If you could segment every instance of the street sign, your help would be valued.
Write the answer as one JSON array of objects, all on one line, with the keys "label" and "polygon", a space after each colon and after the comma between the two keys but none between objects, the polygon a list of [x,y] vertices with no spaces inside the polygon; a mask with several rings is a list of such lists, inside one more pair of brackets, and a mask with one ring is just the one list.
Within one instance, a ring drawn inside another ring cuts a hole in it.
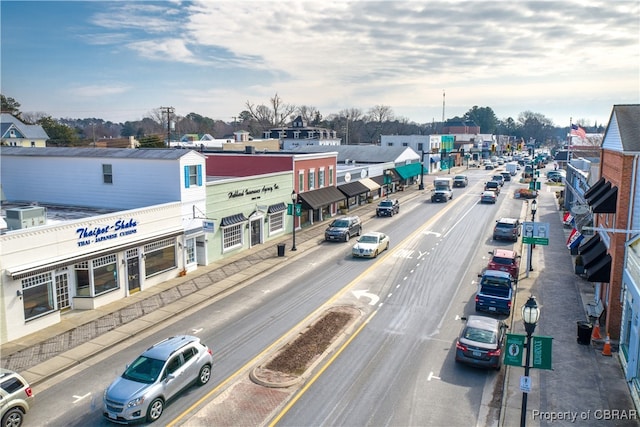
[{"label": "street sign", "polygon": [[302,208],[301,204],[297,204],[293,205],[294,204],[288,204],[287,207],[287,215],[293,215],[294,211],[296,217],[300,217],[301,215]]},{"label": "street sign", "polygon": [[524,345],[526,336],[521,334],[515,334],[507,333],[505,348],[504,364],[507,365],[518,366],[522,367],[523,363]]},{"label": "street sign", "polygon": [[531,377],[527,376],[521,376],[520,379],[520,391],[524,392],[525,393],[530,393],[532,384]]},{"label": "street sign", "polygon": [[533,222],[522,222],[523,230],[522,236],[523,236],[522,242],[526,244],[532,244],[549,245],[549,223]]},{"label": "street sign", "polygon": [[295,204],[295,216],[300,218],[302,210],[302,205],[300,204]]},{"label": "street sign", "polygon": [[533,368],[552,370],[552,337],[544,336],[532,336],[532,350],[531,358]]}]

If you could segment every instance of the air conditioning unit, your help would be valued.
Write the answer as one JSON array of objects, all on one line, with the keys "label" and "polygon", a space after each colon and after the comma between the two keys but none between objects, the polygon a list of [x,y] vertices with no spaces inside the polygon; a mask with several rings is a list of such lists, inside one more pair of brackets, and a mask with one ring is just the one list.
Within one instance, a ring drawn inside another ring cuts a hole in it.
[{"label": "air conditioning unit", "polygon": [[39,226],[46,225],[46,208],[41,206],[25,206],[21,207],[11,208],[6,210],[6,218],[7,228],[10,230],[15,230]]}]

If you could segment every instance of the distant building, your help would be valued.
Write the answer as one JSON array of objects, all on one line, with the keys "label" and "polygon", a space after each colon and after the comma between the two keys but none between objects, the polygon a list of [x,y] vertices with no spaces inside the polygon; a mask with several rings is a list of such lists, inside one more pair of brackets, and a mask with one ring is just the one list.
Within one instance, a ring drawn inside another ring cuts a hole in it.
[{"label": "distant building", "polygon": [[341,144],[341,139],[337,137],[336,131],[324,128],[307,126],[300,115],[292,121],[291,127],[283,127],[273,128],[264,132],[264,139],[279,139],[283,150],[290,150],[297,147],[304,146],[336,146]]},{"label": "distant building", "polygon": [[12,115],[7,113],[0,113],[0,145],[5,146],[30,147],[46,147],[46,141],[50,138],[41,125],[29,125],[24,123]]}]

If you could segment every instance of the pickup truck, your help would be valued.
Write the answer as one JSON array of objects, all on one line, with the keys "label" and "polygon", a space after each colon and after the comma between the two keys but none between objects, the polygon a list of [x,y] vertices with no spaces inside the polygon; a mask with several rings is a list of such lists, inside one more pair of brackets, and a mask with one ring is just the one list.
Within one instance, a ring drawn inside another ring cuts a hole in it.
[{"label": "pickup truck", "polygon": [[475,300],[475,310],[478,312],[482,311],[487,312],[501,314],[510,315],[512,304],[514,278],[507,272],[490,270],[486,270],[483,274],[478,276],[481,278]]},{"label": "pickup truck", "polygon": [[392,216],[395,214],[399,213],[399,201],[396,199],[386,199],[381,201],[378,205],[376,209],[376,214],[378,217],[385,216]]}]

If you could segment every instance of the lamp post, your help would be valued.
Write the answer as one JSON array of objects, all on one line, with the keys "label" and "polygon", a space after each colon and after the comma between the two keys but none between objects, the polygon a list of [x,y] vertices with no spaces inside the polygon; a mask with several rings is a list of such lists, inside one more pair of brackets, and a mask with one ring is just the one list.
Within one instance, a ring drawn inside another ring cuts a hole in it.
[{"label": "lamp post", "polygon": [[[535,217],[537,210],[537,201],[535,198],[532,202],[531,206],[532,222],[533,223],[535,224]],[[532,243],[532,248],[535,248],[535,243]]]},{"label": "lamp post", "polygon": [[296,217],[296,205],[298,196],[294,189],[291,194],[292,206],[292,240],[293,238],[292,247],[291,251],[297,251],[296,244],[296,233],[295,235],[296,227],[295,221]]},{"label": "lamp post", "polygon": [[424,150],[422,150],[421,153],[421,172],[420,179],[419,190],[424,190]]},{"label": "lamp post", "polygon": [[[532,294],[522,308],[522,317],[526,333],[525,356],[525,369],[524,376],[529,378],[530,364],[530,352],[532,335],[535,330],[540,315],[540,311],[535,298]],[[525,427],[526,423],[526,413],[528,392],[523,392],[521,410],[521,421],[520,426]]]}]

